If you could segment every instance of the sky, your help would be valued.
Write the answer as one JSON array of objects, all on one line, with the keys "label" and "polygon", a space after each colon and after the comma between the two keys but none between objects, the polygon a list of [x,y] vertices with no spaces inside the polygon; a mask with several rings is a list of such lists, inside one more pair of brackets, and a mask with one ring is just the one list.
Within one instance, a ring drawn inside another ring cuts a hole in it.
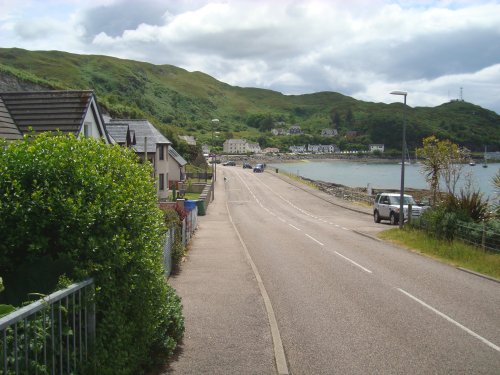
[{"label": "sky", "polygon": [[454,99],[461,99],[500,113],[500,1],[464,0],[222,0],[0,0],[0,47],[16,47],[31,50],[58,50],[81,54],[98,54],[149,62],[155,64],[170,64],[192,71],[200,71],[230,85],[270,89],[287,94],[304,94],[323,91],[333,91],[365,101],[390,103],[404,100],[402,96],[390,95],[393,90],[407,91],[407,104],[411,106],[436,106]]}]

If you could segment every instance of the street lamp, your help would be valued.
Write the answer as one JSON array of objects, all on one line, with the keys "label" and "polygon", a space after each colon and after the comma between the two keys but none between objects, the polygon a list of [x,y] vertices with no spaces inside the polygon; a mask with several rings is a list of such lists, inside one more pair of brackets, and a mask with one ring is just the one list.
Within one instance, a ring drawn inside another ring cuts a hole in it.
[{"label": "street lamp", "polygon": [[212,147],[214,147],[214,128],[215,124],[218,124],[219,123],[219,119],[215,119],[217,118],[211,120],[212,122]]},{"label": "street lamp", "polygon": [[[404,214],[404,188],[405,166],[406,144],[406,117],[403,113],[403,121],[402,144],[402,148],[401,171],[401,175],[400,198],[399,222],[399,228],[401,229],[403,228]],[[403,91],[393,91],[389,94],[395,95],[399,95],[404,96],[404,104],[406,108],[406,104],[407,92]],[[409,216],[412,213],[408,213]]]},{"label": "street lamp", "polygon": [[[213,155],[212,159],[213,163],[213,178],[215,182],[216,180],[216,165],[217,159],[216,154],[214,151],[213,154],[214,155],[215,155],[215,160]],[[215,150],[214,141],[214,125],[219,123],[219,119],[215,119],[217,118],[211,120],[212,122],[212,146]]]}]

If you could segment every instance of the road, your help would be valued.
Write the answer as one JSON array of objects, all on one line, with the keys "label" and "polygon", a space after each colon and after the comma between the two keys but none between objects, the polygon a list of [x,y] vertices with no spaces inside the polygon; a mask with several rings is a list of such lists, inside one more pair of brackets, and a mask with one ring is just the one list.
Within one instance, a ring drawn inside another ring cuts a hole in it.
[{"label": "road", "polygon": [[217,174],[225,178],[225,194],[230,217],[255,266],[269,299],[286,359],[286,371],[293,374],[500,374],[500,283],[466,273],[450,266],[370,237],[388,226],[374,223],[371,217],[336,206],[278,178],[274,173],[254,173],[250,170],[236,167],[221,167]]}]

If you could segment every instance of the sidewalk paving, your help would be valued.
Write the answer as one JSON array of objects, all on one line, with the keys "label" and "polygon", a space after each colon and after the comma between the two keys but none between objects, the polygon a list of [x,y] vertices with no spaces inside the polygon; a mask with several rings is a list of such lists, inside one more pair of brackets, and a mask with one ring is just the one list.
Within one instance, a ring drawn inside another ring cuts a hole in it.
[{"label": "sidewalk paving", "polygon": [[210,205],[205,216],[199,217],[198,228],[190,244],[186,259],[177,274],[170,277],[169,282],[177,291],[182,300],[186,331],[177,355],[171,360],[168,368],[162,374],[276,374],[276,369],[270,328],[263,300],[256,280],[250,265],[246,259],[244,249],[230,220],[226,205],[226,194],[223,181],[216,181],[215,199]]}]

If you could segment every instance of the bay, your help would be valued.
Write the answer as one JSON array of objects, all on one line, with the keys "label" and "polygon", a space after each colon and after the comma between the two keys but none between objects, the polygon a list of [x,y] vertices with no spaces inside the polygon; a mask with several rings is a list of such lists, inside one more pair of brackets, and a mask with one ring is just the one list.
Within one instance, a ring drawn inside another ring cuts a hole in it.
[{"label": "bay", "polygon": [[[401,165],[394,161],[386,162],[349,161],[341,160],[302,160],[302,161],[282,163],[269,163],[270,167],[279,169],[294,175],[297,175],[311,179],[335,183],[351,187],[365,187],[369,184],[376,189],[400,189]],[[464,176],[470,175],[474,188],[479,190],[487,197],[498,202],[498,198],[492,180],[500,168],[500,163],[490,163],[486,169],[480,164],[473,166],[463,165],[462,176],[457,186],[464,186],[465,180]],[[428,189],[429,187],[425,180],[420,163],[405,165],[405,188]]]}]

